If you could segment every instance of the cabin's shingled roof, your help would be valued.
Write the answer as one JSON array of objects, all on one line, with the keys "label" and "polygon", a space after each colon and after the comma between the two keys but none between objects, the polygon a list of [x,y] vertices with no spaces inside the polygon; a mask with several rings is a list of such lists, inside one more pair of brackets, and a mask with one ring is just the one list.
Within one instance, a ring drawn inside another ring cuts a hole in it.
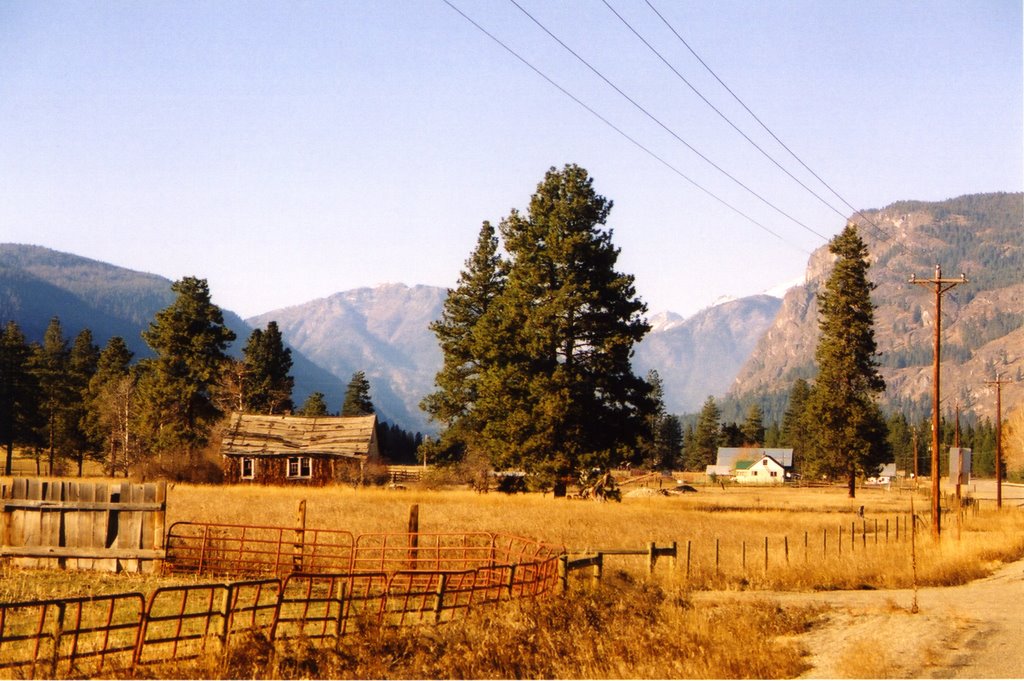
[{"label": "cabin's shingled roof", "polygon": [[303,455],[333,456],[351,458],[363,458],[377,454],[375,433],[376,415],[353,417],[311,417],[243,414],[236,413],[231,415],[222,443],[221,454],[227,455],[262,456]]}]

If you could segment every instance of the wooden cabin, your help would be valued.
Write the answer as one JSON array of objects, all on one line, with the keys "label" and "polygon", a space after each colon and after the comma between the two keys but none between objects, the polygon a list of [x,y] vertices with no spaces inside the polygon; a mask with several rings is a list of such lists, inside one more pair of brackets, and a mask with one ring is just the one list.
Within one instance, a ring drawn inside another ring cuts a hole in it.
[{"label": "wooden cabin", "polygon": [[376,416],[346,417],[312,417],[244,414],[235,413],[231,416],[223,437],[221,449],[226,482],[233,483],[321,485],[359,480],[367,465],[381,463],[376,431]]}]

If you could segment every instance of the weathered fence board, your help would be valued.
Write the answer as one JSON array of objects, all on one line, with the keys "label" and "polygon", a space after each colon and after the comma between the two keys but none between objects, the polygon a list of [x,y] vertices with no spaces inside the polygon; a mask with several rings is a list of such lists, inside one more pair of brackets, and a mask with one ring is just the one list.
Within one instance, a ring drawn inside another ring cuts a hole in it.
[{"label": "weathered fence board", "polygon": [[115,571],[154,571],[155,561],[163,558],[163,537],[166,503],[166,483],[133,484],[128,482],[113,484],[60,480],[16,479],[3,492],[3,543],[0,547],[0,555],[13,558],[15,565],[26,567],[61,567]]}]

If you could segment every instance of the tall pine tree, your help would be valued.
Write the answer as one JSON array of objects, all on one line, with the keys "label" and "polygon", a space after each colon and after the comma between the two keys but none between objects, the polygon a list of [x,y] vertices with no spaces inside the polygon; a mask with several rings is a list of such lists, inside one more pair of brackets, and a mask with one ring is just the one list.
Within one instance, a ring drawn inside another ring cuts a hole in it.
[{"label": "tall pine tree", "polygon": [[494,240],[483,233],[471,264],[479,261],[483,280],[501,281],[500,291],[459,328],[469,353],[463,362],[454,353],[452,366],[472,369],[471,393],[462,393],[440,385],[443,399],[453,399],[444,410],[474,427],[465,430],[470,445],[489,457],[497,467],[523,468],[550,480],[564,477],[583,467],[609,465],[623,459],[647,427],[645,419],[653,408],[648,383],[633,374],[630,363],[633,347],[650,328],[642,317],[646,307],[636,296],[632,277],[615,271],[619,251],[612,245],[612,232],[604,228],[613,203],[595,192],[586,170],[572,164],[560,170],[551,169],[539,185],[525,216],[514,209],[498,228],[509,259],[507,276],[498,275]]},{"label": "tall pine tree", "polygon": [[135,386],[136,378],[131,369],[132,354],[122,337],[115,336],[110,338],[99,356],[96,369],[88,384],[85,401],[86,405],[85,429],[91,439],[98,442],[107,462],[106,467],[112,477],[119,469],[127,476],[129,465],[137,448],[133,446],[136,411]]},{"label": "tall pine tree", "polygon": [[370,384],[363,371],[357,371],[353,375],[347,387],[342,407],[340,411],[340,416],[350,417],[355,416],[368,416],[374,414],[375,410],[370,393]]},{"label": "tall pine tree", "polygon": [[703,405],[695,428],[686,453],[686,469],[692,471],[703,471],[707,466],[715,463],[717,459],[717,451],[721,441],[721,412],[712,396],[708,396]]},{"label": "tall pine tree", "polygon": [[36,441],[36,427],[39,417],[39,388],[34,375],[28,368],[32,351],[21,328],[12,320],[0,332],[0,442],[5,448],[5,459],[4,474],[10,476],[13,471],[13,446]]},{"label": "tall pine tree", "polygon": [[846,477],[850,498],[855,497],[857,476],[874,473],[889,455],[885,422],[876,399],[886,386],[878,370],[876,345],[874,337],[874,305],[871,299],[872,285],[868,279],[868,250],[852,223],[830,242],[829,250],[837,258],[823,291],[818,294],[820,335],[815,355],[819,371],[807,399],[808,420],[814,443],[814,451],[805,457],[805,466],[813,476]]},{"label": "tall pine tree", "polygon": [[781,443],[794,450],[793,461],[794,468],[803,473],[803,457],[811,449],[809,430],[807,423],[807,401],[810,394],[810,386],[804,378],[798,378],[794,382],[789,394],[787,407],[784,413],[781,428]]},{"label": "tall pine tree", "polygon": [[743,445],[754,446],[764,446],[765,436],[765,429],[763,421],[763,411],[759,404],[754,403],[749,407],[745,421],[740,427],[743,438]]},{"label": "tall pine tree", "polygon": [[242,395],[242,404],[245,412],[259,414],[277,414],[289,412],[293,409],[292,393],[294,386],[294,379],[290,374],[293,362],[290,348],[285,347],[282,336],[276,321],[269,321],[265,331],[257,328],[253,330],[243,350]]},{"label": "tall pine tree", "polygon": [[613,203],[594,191],[590,176],[580,166],[568,165],[561,170],[550,169],[532,197],[527,216],[514,211],[501,223],[500,231],[511,262],[506,286],[481,320],[482,332],[476,342],[487,342],[486,363],[475,408],[481,413],[483,445],[497,464],[524,468],[557,480],[583,467],[611,465],[619,461],[645,430],[645,418],[653,409],[649,385],[631,371],[632,348],[650,328],[642,317],[647,307],[637,298],[632,276],[615,271],[619,250],[612,244],[612,231],[604,228]]},{"label": "tall pine tree", "polygon": [[434,379],[437,389],[421,402],[421,408],[443,428],[440,439],[427,445],[429,461],[447,461],[462,459],[478,428],[473,408],[477,399],[477,384],[482,368],[482,353],[478,353],[476,346],[477,324],[504,287],[507,266],[498,253],[498,240],[493,226],[487,220],[481,226],[475,249],[467,260],[455,288],[449,290],[443,307],[441,319],[432,323],[430,327],[438,339],[443,358],[443,366]]},{"label": "tall pine tree", "polygon": [[39,387],[40,408],[42,419],[39,439],[47,453],[49,469],[53,473],[56,462],[61,457],[69,453],[73,414],[69,406],[77,399],[70,371],[70,348],[59,319],[54,316],[45,330],[42,343],[33,345],[30,367]]},{"label": "tall pine tree", "polygon": [[312,417],[320,417],[329,415],[324,393],[316,391],[309,395],[298,411],[299,416]]},{"label": "tall pine tree", "polygon": [[70,349],[68,369],[68,378],[73,396],[72,400],[67,406],[67,436],[69,453],[76,463],[78,476],[82,477],[85,458],[96,458],[101,455],[101,443],[92,438],[87,428],[88,422],[88,390],[89,384],[98,367],[100,348],[94,343],[91,330],[87,328],[79,332]]},{"label": "tall pine tree", "polygon": [[146,428],[151,447],[158,453],[166,452],[184,455],[187,461],[192,461],[199,448],[205,445],[214,422],[223,415],[211,400],[211,391],[219,381],[227,358],[226,349],[235,338],[235,333],[225,326],[221,309],[212,303],[206,280],[193,277],[186,277],[172,284],[172,291],[178,295],[171,305],[157,313],[156,318],[142,334],[143,338],[156,354],[155,358],[144,362],[145,372],[140,387],[146,406]]}]

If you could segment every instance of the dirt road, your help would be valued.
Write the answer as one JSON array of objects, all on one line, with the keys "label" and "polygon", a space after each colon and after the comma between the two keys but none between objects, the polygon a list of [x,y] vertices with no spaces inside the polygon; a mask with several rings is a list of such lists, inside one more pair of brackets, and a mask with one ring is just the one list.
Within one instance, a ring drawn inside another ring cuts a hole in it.
[{"label": "dirt road", "polygon": [[990,577],[957,587],[921,588],[916,595],[918,613],[911,612],[916,598],[913,590],[845,591],[811,593],[763,592],[720,592],[695,594],[695,600],[745,599],[773,601],[783,605],[821,605],[824,609],[816,626],[796,640],[811,653],[809,660],[813,667],[802,678],[1024,678],[1024,560],[1003,567]]},{"label": "dirt road", "polygon": [[[803,678],[991,678],[1024,679],[1024,560],[1000,568],[989,577],[962,586],[926,588],[918,590],[841,591],[813,593],[763,592],[721,592],[694,594],[695,600],[711,603],[726,598],[774,601],[784,605],[819,605],[824,608],[816,626],[796,639],[810,654],[811,668]],[[1018,486],[1010,494],[1017,498],[1024,490]],[[916,600],[917,612],[912,612]]]}]

